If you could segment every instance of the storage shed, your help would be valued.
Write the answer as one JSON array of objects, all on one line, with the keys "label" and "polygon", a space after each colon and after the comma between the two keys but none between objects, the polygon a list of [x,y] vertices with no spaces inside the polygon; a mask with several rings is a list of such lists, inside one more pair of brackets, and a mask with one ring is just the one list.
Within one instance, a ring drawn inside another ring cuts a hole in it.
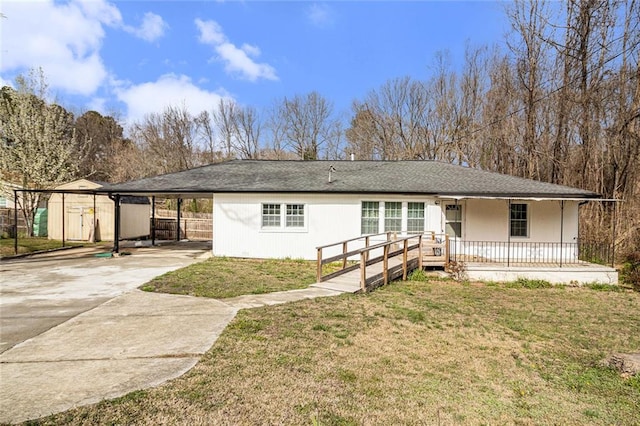
[{"label": "storage shed", "polygon": [[[114,237],[114,202],[107,196],[103,195],[63,193],[53,193],[50,198],[48,206],[49,210],[48,219],[48,235],[49,239],[63,240],[63,231],[65,240],[87,241],[112,241]],[[120,221],[120,239],[136,239],[150,235],[150,203],[147,197],[126,196],[121,198],[120,203],[121,214]],[[103,187],[104,183],[81,179],[57,187],[56,190],[97,190]]]}]

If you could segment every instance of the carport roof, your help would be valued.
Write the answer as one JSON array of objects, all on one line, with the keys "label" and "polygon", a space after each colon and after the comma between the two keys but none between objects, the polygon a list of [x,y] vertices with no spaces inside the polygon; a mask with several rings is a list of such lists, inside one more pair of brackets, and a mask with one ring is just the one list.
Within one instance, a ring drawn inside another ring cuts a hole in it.
[{"label": "carport roof", "polygon": [[212,194],[217,193],[290,193],[408,194],[448,197],[547,198],[565,199],[570,198],[585,199],[598,198],[598,194],[585,190],[526,179],[435,161],[304,161],[260,160],[234,160],[182,171],[123,183],[103,186],[100,190],[118,194],[180,196]]}]

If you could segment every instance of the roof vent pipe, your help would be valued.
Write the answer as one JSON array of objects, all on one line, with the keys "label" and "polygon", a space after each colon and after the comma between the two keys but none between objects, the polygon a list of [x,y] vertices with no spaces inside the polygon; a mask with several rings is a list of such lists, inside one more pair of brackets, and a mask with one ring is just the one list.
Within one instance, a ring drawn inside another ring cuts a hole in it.
[{"label": "roof vent pipe", "polygon": [[355,153],[351,153],[350,156],[351,161],[355,161]]},{"label": "roof vent pipe", "polygon": [[329,175],[328,182],[331,183],[332,183],[332,172],[335,172],[336,170],[332,164],[329,169]]}]

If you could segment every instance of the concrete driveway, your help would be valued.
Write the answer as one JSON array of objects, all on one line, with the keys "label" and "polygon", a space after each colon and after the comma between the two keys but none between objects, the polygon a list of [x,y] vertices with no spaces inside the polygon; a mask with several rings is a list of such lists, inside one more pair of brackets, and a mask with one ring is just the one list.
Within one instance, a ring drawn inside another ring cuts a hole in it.
[{"label": "concrete driveway", "polygon": [[182,374],[193,366],[234,316],[237,309],[215,300],[143,292],[135,289],[155,276],[194,263],[209,253],[207,245],[182,243],[172,246],[127,249],[132,255],[115,258],[98,258],[94,255],[101,249],[78,249],[21,259],[0,262],[0,423],[24,421],[155,385]]}]

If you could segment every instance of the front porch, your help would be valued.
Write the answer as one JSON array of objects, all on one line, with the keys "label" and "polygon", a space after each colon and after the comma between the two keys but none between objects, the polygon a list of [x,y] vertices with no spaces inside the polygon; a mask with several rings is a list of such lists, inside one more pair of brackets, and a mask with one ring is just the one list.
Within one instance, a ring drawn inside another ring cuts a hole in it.
[{"label": "front porch", "polygon": [[[448,249],[448,262],[461,262],[469,279],[489,281],[513,281],[520,278],[545,280],[557,284],[580,284],[593,283],[618,284],[618,272],[613,268],[614,252],[610,245],[600,243],[584,242],[560,243],[556,242],[486,241],[451,240],[447,243]],[[445,269],[450,265],[446,264]]]}]

